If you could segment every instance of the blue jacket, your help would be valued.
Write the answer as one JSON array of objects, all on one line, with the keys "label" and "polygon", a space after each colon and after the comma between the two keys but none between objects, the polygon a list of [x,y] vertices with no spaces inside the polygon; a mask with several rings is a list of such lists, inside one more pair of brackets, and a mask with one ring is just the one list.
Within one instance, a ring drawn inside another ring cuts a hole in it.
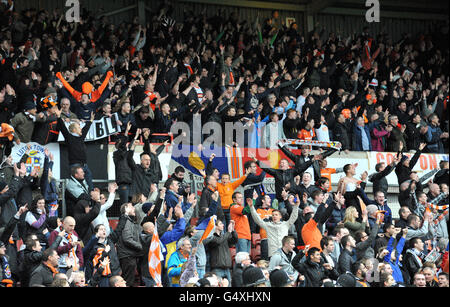
[{"label": "blue jacket", "polygon": [[177,246],[177,241],[183,236],[186,226],[186,222],[184,218],[180,218],[176,223],[174,227],[173,226],[173,230],[165,232],[160,238],[160,240],[163,246],[162,247],[164,259],[166,260],[166,265],[168,268],[168,261],[172,253],[174,253],[177,249],[176,244]]},{"label": "blue jacket", "polygon": [[395,262],[391,262],[391,254],[394,250],[393,245],[394,237],[391,237],[388,243],[388,245],[387,250],[390,252],[384,257],[384,261],[389,263],[393,271],[392,275],[394,279],[397,283],[402,283],[404,282],[402,273],[400,267],[399,261],[399,257],[401,254],[403,250],[405,243],[405,238],[402,236],[397,244],[396,248],[397,252],[397,256]]},{"label": "blue jacket", "polygon": [[[355,123],[355,126],[353,127],[352,144],[352,150],[355,151],[365,151],[363,150],[362,139],[362,132]],[[368,127],[364,125],[363,130],[367,137],[370,152],[372,149],[370,132]]]},{"label": "blue jacket", "polygon": [[378,208],[378,210],[382,210],[386,211],[383,222],[386,223],[392,223],[392,212],[390,208],[387,203],[387,199],[383,205],[379,205],[375,200],[370,200],[363,189],[361,189],[362,198],[363,202],[367,205],[376,205]]},{"label": "blue jacket", "polygon": [[[170,208],[174,208],[178,203],[178,195],[173,192],[174,191],[168,190],[165,197],[165,200],[169,210]],[[190,207],[192,205],[184,201],[181,204],[182,210],[184,214]],[[166,217],[168,213],[168,210],[166,212]]]},{"label": "blue jacket", "polygon": [[179,282],[180,282],[181,272],[182,265],[187,261],[187,259],[183,257],[179,251],[175,251],[171,256],[168,262],[168,277],[170,278],[171,286],[174,287],[180,287]]}]

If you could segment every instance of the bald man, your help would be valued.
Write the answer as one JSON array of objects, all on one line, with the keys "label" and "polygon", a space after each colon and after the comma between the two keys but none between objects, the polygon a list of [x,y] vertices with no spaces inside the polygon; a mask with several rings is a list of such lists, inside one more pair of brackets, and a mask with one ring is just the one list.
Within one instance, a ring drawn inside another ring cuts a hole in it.
[{"label": "bald man", "polygon": [[59,272],[64,273],[71,268],[73,268],[73,271],[82,271],[83,269],[84,263],[82,251],[82,248],[80,244],[81,240],[75,230],[76,223],[74,218],[70,216],[66,216],[61,225],[54,230],[51,234],[49,240],[48,239],[50,246],[56,238],[60,232],[64,230],[66,233],[63,238],[60,244],[57,248],[57,252],[60,257],[58,267]]}]

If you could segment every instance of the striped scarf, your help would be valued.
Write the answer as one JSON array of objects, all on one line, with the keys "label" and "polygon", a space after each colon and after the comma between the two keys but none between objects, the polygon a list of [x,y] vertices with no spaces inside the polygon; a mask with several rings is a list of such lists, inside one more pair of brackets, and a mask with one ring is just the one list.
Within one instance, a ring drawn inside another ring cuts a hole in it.
[{"label": "striped scarf", "polygon": [[441,222],[448,214],[449,210],[447,208],[445,211],[433,220],[434,225],[438,225],[440,221]]},{"label": "striped scarf", "polygon": [[12,287],[13,283],[12,279],[11,278],[12,276],[8,260],[6,256],[3,256],[2,259],[2,266],[3,276],[4,278],[0,282],[6,285],[6,287]]},{"label": "striped scarf", "polygon": [[[93,259],[93,264],[95,268],[99,263],[101,259],[109,258],[109,257],[106,252],[104,255],[103,253],[105,250],[105,248],[99,247],[98,249],[97,247],[97,252]],[[102,271],[102,276],[108,276],[112,273],[111,272],[110,264],[107,264],[104,268],[103,273]]]}]

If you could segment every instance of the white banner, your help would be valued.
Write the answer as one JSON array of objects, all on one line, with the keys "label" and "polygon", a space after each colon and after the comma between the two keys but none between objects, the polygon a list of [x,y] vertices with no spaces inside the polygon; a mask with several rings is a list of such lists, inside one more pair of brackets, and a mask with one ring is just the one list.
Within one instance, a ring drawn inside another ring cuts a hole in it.
[{"label": "white banner", "polygon": [[[415,165],[412,171],[417,171],[419,177],[421,177],[427,173],[434,169],[439,168],[439,164],[441,160],[449,161],[449,156],[445,154],[434,154],[422,153],[419,159]],[[387,165],[391,163],[396,153],[388,152],[367,152],[368,160],[369,175],[375,172],[375,165],[378,163],[383,162]],[[386,177],[389,185],[398,185],[398,180],[394,170]],[[403,153],[410,158],[412,158],[414,154],[412,153]]]},{"label": "white banner", "polygon": [[[19,162],[22,158],[25,153],[29,156],[25,163],[27,170],[27,174],[30,174],[33,169],[39,172],[44,166],[45,155],[44,151],[46,147],[49,151],[54,157],[54,162],[52,170],[54,179],[60,179],[60,152],[58,143],[50,143],[44,146],[33,142],[29,143],[22,143],[13,147],[11,153],[13,163]],[[27,145],[31,145],[30,146],[29,150]]]},{"label": "white banner", "polygon": [[[104,138],[117,133],[121,131],[121,127],[117,124],[118,118],[118,113],[113,113],[111,117],[104,117],[99,120],[94,120],[86,136],[85,141],[93,141]],[[64,136],[60,133],[58,138],[58,142],[64,141]],[[82,122],[80,123],[81,129],[86,124]],[[68,129],[70,123],[64,123]]]}]

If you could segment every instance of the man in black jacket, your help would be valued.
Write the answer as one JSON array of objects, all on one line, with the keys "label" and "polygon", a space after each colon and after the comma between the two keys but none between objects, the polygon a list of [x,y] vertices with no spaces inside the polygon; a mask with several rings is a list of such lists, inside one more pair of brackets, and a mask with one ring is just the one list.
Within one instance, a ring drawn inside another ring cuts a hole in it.
[{"label": "man in black jacket", "polygon": [[231,282],[231,275],[230,270],[232,266],[231,256],[229,246],[237,243],[238,239],[237,233],[234,229],[234,220],[231,220],[228,226],[227,232],[223,233],[224,227],[224,223],[218,219],[216,222],[215,234],[214,232],[212,239],[207,243],[210,253],[210,263],[211,271],[219,277],[225,277]]},{"label": "man in black jacket", "polygon": [[316,155],[309,155],[310,151],[310,147],[306,145],[307,146],[301,146],[301,155],[296,155],[291,152],[282,142],[279,142],[278,145],[282,152],[291,160],[295,163],[295,169],[298,175],[302,176],[303,172],[312,166],[314,173],[314,182],[318,181],[321,176],[318,160],[324,159],[331,155],[338,150],[334,149],[330,149],[322,154]]},{"label": "man in black jacket", "polygon": [[413,168],[418,161],[422,152],[426,145],[426,143],[421,143],[418,149],[412,158],[410,160],[407,156],[403,155],[402,158],[400,162],[396,167],[395,172],[397,176],[399,187],[404,181],[408,180]]},{"label": "man in black jacket", "polygon": [[75,218],[76,224],[75,230],[78,234],[85,245],[86,245],[92,236],[94,232],[92,222],[98,215],[100,211],[101,204],[100,203],[100,193],[97,190],[91,191],[91,200],[87,199],[80,199],[76,204],[73,209],[74,214],[73,217]]},{"label": "man in black jacket", "polygon": [[335,126],[333,130],[334,137],[333,141],[339,141],[342,145],[342,150],[347,151],[351,149],[351,145],[350,130],[347,124],[346,125],[346,120],[343,114],[341,112],[337,117]]},{"label": "man in black jacket", "polygon": [[79,123],[76,122],[71,124],[67,130],[67,128],[64,121],[61,117],[61,110],[55,110],[55,113],[58,119],[57,129],[63,134],[65,142],[68,148],[68,153],[69,167],[71,168],[75,166],[81,166],[85,174],[85,178],[89,187],[89,191],[93,190],[92,174],[88,166],[87,161],[87,155],[85,142],[85,138],[89,130],[91,125],[94,118],[94,112],[91,113],[90,121],[86,121],[86,122],[83,128],[81,128]]},{"label": "man in black jacket", "polygon": [[370,180],[373,184],[373,193],[380,191],[384,192],[386,196],[388,192],[388,183],[386,178],[396,167],[401,158],[401,156],[399,157],[395,155],[393,160],[390,164],[386,166],[384,162],[377,163],[375,166],[376,173],[372,174],[369,177],[369,182]]},{"label": "man in black jacket", "polygon": [[115,146],[117,150],[113,152],[113,159],[115,167],[115,171],[116,181],[118,185],[118,193],[120,197],[120,204],[128,202],[131,195],[130,194],[131,185],[133,181],[132,176],[132,171],[127,158],[128,155],[127,142],[128,141],[127,136],[118,136]]},{"label": "man in black jacket", "polygon": [[356,246],[356,242],[354,238],[350,235],[346,235],[348,236],[344,236],[341,240],[341,244],[342,244],[344,248],[341,252],[338,262],[338,269],[339,273],[343,274],[351,271],[351,267],[355,261],[353,259],[354,250]]},{"label": "man in black jacket", "polygon": [[165,146],[164,144],[160,146],[153,152],[147,142],[144,148],[144,152],[140,154],[140,164],[136,164],[133,158],[136,141],[139,135],[140,131],[138,130],[136,134],[135,140],[132,145],[130,150],[128,152],[128,157],[127,155],[128,163],[132,170],[132,175],[133,181],[131,187],[130,195],[134,195],[140,193],[144,195],[149,195],[150,187],[152,183],[158,184],[160,180],[161,182],[162,176],[161,168],[158,156],[163,150]]}]

